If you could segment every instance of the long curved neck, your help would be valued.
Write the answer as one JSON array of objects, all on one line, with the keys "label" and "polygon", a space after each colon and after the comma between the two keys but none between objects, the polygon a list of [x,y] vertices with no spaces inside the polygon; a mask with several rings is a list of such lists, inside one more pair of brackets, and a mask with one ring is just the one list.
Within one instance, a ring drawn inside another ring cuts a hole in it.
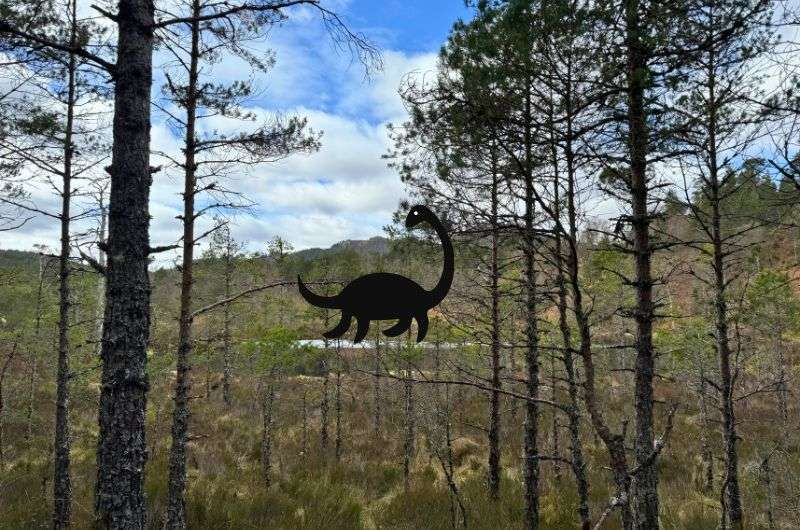
[{"label": "long curved neck", "polygon": [[441,241],[444,255],[444,265],[442,273],[436,286],[430,291],[431,303],[431,307],[438,305],[446,296],[451,286],[454,275],[454,252],[451,240],[440,221],[434,216],[430,221]]}]

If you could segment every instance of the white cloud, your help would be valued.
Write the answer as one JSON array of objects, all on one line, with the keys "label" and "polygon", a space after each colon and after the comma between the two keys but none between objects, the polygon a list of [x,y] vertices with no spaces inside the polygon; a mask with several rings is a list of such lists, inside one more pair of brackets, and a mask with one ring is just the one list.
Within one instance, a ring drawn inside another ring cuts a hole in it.
[{"label": "white cloud", "polygon": [[[331,45],[317,16],[307,9],[295,11],[295,19],[273,30],[267,42],[257,44],[256,49],[275,49],[277,61],[275,68],[255,83],[262,90],[249,107],[260,117],[267,118],[276,114],[306,116],[310,127],[323,133],[321,151],[308,155],[296,155],[276,163],[243,170],[232,175],[231,185],[258,203],[252,213],[235,216],[232,228],[234,237],[247,241],[251,250],[263,249],[267,241],[276,235],[287,238],[296,248],[325,247],[343,239],[366,238],[379,234],[405,193],[397,174],[388,168],[382,157],[390,147],[386,126],[388,122],[402,122],[406,116],[398,91],[401,80],[410,72],[432,72],[437,56],[432,53],[411,55],[391,50],[383,50],[384,69],[365,82],[362,68]],[[151,240],[155,246],[176,241],[181,233],[179,220],[182,183],[178,172],[165,170],[156,174],[151,192]],[[29,249],[35,243],[57,244],[57,228],[52,220],[40,219],[17,231],[3,234],[2,247]],[[155,111],[151,136],[153,149],[180,156],[180,142]],[[240,78],[249,71],[241,61],[226,60],[213,66],[214,80],[229,81]],[[215,118],[205,121],[204,127],[226,131],[240,130],[248,124]],[[165,265],[178,255],[174,252],[159,255],[156,261]],[[42,190],[37,198],[51,206],[54,199]],[[201,221],[197,231],[210,227],[212,221],[209,215]],[[151,163],[158,165],[166,162],[155,155]],[[153,96],[159,95],[160,87],[154,83]],[[154,64],[166,57],[159,51]]]}]

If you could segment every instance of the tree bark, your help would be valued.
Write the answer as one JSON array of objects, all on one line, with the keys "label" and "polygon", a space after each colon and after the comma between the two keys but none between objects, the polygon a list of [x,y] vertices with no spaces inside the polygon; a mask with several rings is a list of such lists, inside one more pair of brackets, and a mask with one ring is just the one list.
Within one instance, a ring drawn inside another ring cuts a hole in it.
[{"label": "tree bark", "polygon": [[645,47],[642,41],[644,31],[639,0],[627,0],[625,4],[626,74],[628,114],[628,145],[632,235],[634,256],[636,303],[633,313],[636,326],[635,341],[636,352],[634,401],[635,411],[635,459],[640,470],[635,479],[636,524],[638,528],[659,529],[658,477],[656,459],[651,458],[654,447],[653,399],[654,357],[652,330],[654,317],[653,284],[651,269],[652,250],[650,241],[649,188],[646,157],[649,145],[646,109],[644,103],[646,76],[648,69]]},{"label": "tree bark", "polygon": [[342,447],[342,413],[341,390],[342,386],[341,377],[342,373],[341,364],[341,359],[338,352],[338,339],[337,341],[337,364],[335,390],[335,458],[338,463],[341,459]]},{"label": "tree bark", "polygon": [[[568,319],[568,296],[566,284],[563,242],[565,234],[556,229],[554,257],[558,295],[557,300],[559,315],[559,328],[562,336],[563,350],[561,358],[564,368],[568,389],[569,400],[567,410],[570,439],[571,468],[575,477],[579,501],[578,510],[582,530],[588,530],[590,526],[589,497],[589,487],[581,437],[580,409],[572,332]],[[572,112],[571,85],[569,81],[565,89],[565,100],[567,111],[565,148],[566,176],[570,183],[574,181],[574,154],[572,144]],[[555,138],[551,138],[554,175],[553,198],[553,213],[560,224],[561,213],[561,179],[559,169],[558,148]],[[557,379],[553,367],[553,401],[556,401],[555,388]],[[558,454],[558,437],[554,433],[554,454]],[[558,428],[555,409],[553,427],[555,433]],[[568,193],[574,192],[572,188],[568,183]],[[571,74],[566,77],[571,80]]]},{"label": "tree bark", "polygon": [[[568,231],[566,235],[567,253],[566,270],[578,332],[578,353],[584,368],[584,400],[594,431],[604,443],[608,453],[616,490],[615,505],[620,509],[622,530],[632,530],[634,522],[630,504],[630,479],[625,448],[625,433],[613,433],[606,423],[600,408],[595,384],[596,380],[592,343],[591,326],[587,312],[583,304],[583,297],[578,250],[578,215],[576,205],[576,186],[573,151],[568,148],[565,153],[567,167],[566,182],[567,187],[565,199],[567,210]],[[568,128],[568,137],[572,138],[572,133]],[[571,120],[566,122],[569,128]]]},{"label": "tree bark", "polygon": [[275,395],[274,370],[269,375],[270,380],[266,386],[265,394],[262,398],[262,441],[261,445],[262,467],[262,472],[265,488],[269,489],[272,483],[272,450],[274,419],[274,399]]},{"label": "tree bark", "polygon": [[721,186],[718,173],[717,148],[717,114],[715,60],[713,45],[710,50],[708,89],[708,156],[709,164],[708,171],[709,197],[711,205],[711,235],[713,250],[712,260],[714,277],[713,282],[714,296],[715,339],[719,365],[722,418],[721,425],[722,429],[725,476],[723,484],[723,492],[727,524],[733,529],[743,529],[743,515],[738,476],[738,454],[736,446],[737,439],[734,403],[734,382],[731,365],[731,351],[728,324],[727,285],[724,240],[722,229],[721,194]]},{"label": "tree bark", "polygon": [[323,376],[322,392],[320,404],[320,443],[322,458],[326,458],[329,440],[329,385],[330,381],[329,379],[328,352],[329,343],[326,337],[324,344],[325,357],[322,362]]},{"label": "tree bark", "polygon": [[4,460],[4,442],[3,438],[4,420],[4,392],[3,385],[10,366],[16,354],[17,346],[17,342],[15,341],[10,352],[6,357],[0,369],[0,469],[3,469],[5,461]]},{"label": "tree bark", "polygon": [[[53,529],[58,530],[68,528],[71,522],[71,506],[72,494],[70,472],[70,454],[71,442],[69,420],[69,355],[70,349],[69,338],[70,316],[70,233],[72,186],[73,137],[74,115],[76,100],[76,81],[77,59],[74,53],[70,53],[68,61],[67,70],[67,86],[66,119],[63,150],[64,154],[61,197],[59,275],[58,365],[56,387],[56,412],[54,434]],[[77,7],[74,0],[70,4],[71,11],[70,46],[75,47],[77,36]]]},{"label": "tree bark", "polygon": [[307,393],[307,388],[303,385],[302,396],[302,427],[301,450],[301,455],[303,455],[305,461],[308,454],[308,427],[309,423],[308,418]]},{"label": "tree bark", "polygon": [[[200,25],[195,19],[191,24],[191,40],[190,59],[185,99],[186,123],[184,146],[183,238],[178,350],[177,355],[173,418],[171,432],[172,444],[170,449],[168,495],[165,527],[172,530],[183,530],[187,527],[185,499],[186,479],[186,448],[190,417],[189,402],[189,393],[191,382],[189,374],[191,367],[189,358],[193,351],[192,319],[193,260],[195,240],[194,229],[195,220],[196,172],[196,123]],[[196,19],[200,14],[199,0],[194,0],[192,6],[192,16]]]},{"label": "tree bark", "polygon": [[[97,274],[96,299],[96,328],[95,326],[96,355],[100,357],[102,345],[103,321],[103,316],[105,297],[105,278],[103,274]],[[106,253],[100,247],[105,244],[106,238],[107,216],[107,208],[103,201],[102,191],[99,198],[100,220],[100,225],[98,233],[98,262],[100,266],[104,268],[106,264]]]},{"label": "tree bark", "polygon": [[404,491],[408,492],[410,487],[410,482],[411,464],[414,452],[415,422],[414,414],[413,385],[411,378],[410,368],[407,368],[404,383],[404,400],[405,404],[404,411],[404,421],[405,425],[404,446],[403,472],[404,480]]},{"label": "tree bark", "polygon": [[500,352],[499,277],[498,180],[495,151],[493,148],[492,153],[491,215],[491,270],[490,274],[491,318],[491,362],[492,384],[493,389],[490,395],[490,411],[488,439],[489,446],[488,467],[488,490],[490,499],[495,500],[499,499],[500,487],[501,466],[500,431],[500,407],[501,369]]},{"label": "tree bark", "polygon": [[376,336],[374,354],[374,372],[375,374],[373,378],[373,399],[374,409],[373,413],[374,433],[375,439],[380,441],[382,429],[381,404],[381,389],[380,378],[381,368],[380,337],[379,332],[376,332]]},{"label": "tree bark", "polygon": [[95,501],[95,516],[100,526],[111,529],[144,530],[146,526],[146,509],[144,493],[144,469],[146,460],[145,425],[146,394],[148,389],[146,369],[150,314],[150,287],[148,275],[149,227],[149,195],[152,179],[149,157],[154,7],[151,0],[120,0],[118,7],[118,39],[115,75],[115,102],[109,214],[108,263],[106,276],[107,288],[101,356],[103,363],[99,409],[99,431]]},{"label": "tree bark", "polygon": [[[539,461],[538,438],[539,409],[536,400],[539,396],[539,343],[537,316],[537,284],[535,264],[534,210],[535,208],[533,182],[532,149],[532,132],[530,123],[526,123],[524,134],[525,154],[524,182],[525,188],[524,237],[524,274],[526,337],[525,359],[526,363],[526,385],[527,395],[535,400],[528,400],[525,406],[526,412],[524,442],[524,459],[525,507],[524,530],[536,530],[539,526]],[[525,116],[531,117],[530,85],[526,91]]]},{"label": "tree bark", "polygon": [[[232,404],[231,389],[232,360],[231,357],[231,304],[224,304],[223,310],[223,400],[228,408]],[[231,287],[233,271],[233,251],[228,241],[228,246],[225,257],[225,300],[231,297]]]}]

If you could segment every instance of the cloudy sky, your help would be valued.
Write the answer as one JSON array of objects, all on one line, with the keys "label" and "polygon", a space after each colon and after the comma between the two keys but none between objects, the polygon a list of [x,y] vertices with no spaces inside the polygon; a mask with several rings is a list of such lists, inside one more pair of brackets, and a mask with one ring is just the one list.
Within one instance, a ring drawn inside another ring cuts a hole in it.
[{"label": "cloudy sky", "polygon": [[[312,9],[292,9],[289,20],[271,31],[269,38],[254,51],[273,50],[276,62],[273,70],[254,79],[259,94],[247,104],[257,115],[267,117],[275,114],[307,116],[310,127],[323,133],[321,150],[311,155],[295,155],[283,161],[235,173],[229,186],[243,192],[258,205],[248,214],[239,214],[232,219],[234,237],[247,242],[250,251],[263,250],[267,241],[279,234],[299,249],[316,246],[325,247],[343,239],[366,238],[380,234],[405,191],[398,177],[381,158],[389,146],[386,125],[403,122],[406,115],[397,90],[404,76],[430,74],[435,70],[436,55],[455,19],[470,16],[462,0],[327,0],[326,5],[340,14],[352,29],[365,35],[381,50],[383,69],[365,80],[363,68],[345,51],[336,50]],[[179,234],[180,174],[156,173],[151,198],[151,238],[156,245],[174,242]],[[3,234],[1,248],[30,249],[35,242],[56,246],[58,232],[51,219],[35,219],[19,231]],[[154,150],[177,151],[180,139],[176,138],[162,118],[156,115],[153,120],[152,139]],[[217,81],[231,81],[248,75],[248,68],[234,59],[216,65],[210,75]],[[155,96],[163,79],[157,69],[154,86]],[[208,123],[209,127],[224,129],[231,124]],[[174,255],[161,257],[161,263],[175,259]],[[154,63],[164,60],[157,52]]]}]

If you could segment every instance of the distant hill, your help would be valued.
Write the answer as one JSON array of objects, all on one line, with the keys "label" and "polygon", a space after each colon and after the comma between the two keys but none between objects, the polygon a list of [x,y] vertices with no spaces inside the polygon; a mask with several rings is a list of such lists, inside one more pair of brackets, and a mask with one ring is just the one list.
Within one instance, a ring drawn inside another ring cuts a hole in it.
[{"label": "distant hill", "polygon": [[376,236],[366,240],[346,240],[336,243],[327,249],[317,248],[310,248],[295,252],[294,256],[306,261],[311,261],[316,259],[323,255],[339,252],[343,250],[352,250],[359,254],[364,255],[372,254],[385,255],[389,253],[390,249],[390,239],[380,236]]},{"label": "distant hill", "polygon": [[[327,249],[319,248],[311,248],[298,251],[291,254],[303,261],[313,261],[324,255],[335,254],[349,249],[360,255],[387,255],[390,251],[391,242],[387,237],[376,236],[366,240],[346,240],[336,243]],[[39,264],[39,256],[38,252],[0,249],[0,270],[16,270],[37,271]],[[167,269],[172,269],[172,266],[161,267]]]},{"label": "distant hill", "polygon": [[37,271],[39,266],[39,253],[30,251],[8,250],[0,249],[0,269],[7,270],[16,270]]}]

